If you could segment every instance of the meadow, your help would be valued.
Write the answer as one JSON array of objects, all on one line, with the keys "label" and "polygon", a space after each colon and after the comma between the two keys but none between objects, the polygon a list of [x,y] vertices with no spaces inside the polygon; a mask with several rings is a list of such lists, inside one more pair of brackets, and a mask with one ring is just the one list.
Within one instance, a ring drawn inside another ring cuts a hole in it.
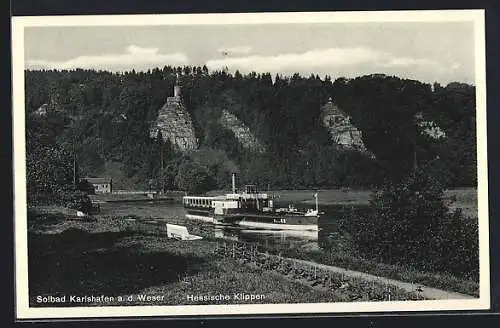
[{"label": "meadow", "polygon": [[[68,220],[76,213],[63,208],[40,208],[29,222],[30,229],[29,234],[30,298],[32,306],[43,306],[35,302],[36,295],[81,294],[92,290],[94,294],[116,295],[165,295],[160,304],[192,304],[186,300],[187,294],[206,294],[216,291],[230,294],[238,291],[252,294],[267,295],[266,302],[278,303],[297,302],[329,302],[380,299],[386,289],[383,285],[361,293],[366,282],[353,280],[351,290],[331,289],[331,285],[315,285],[314,281],[292,276],[277,269],[253,265],[244,265],[236,259],[218,256],[216,250],[218,242],[207,233],[206,224],[184,219],[181,206],[174,207],[174,213],[168,202],[114,203],[102,204],[103,212],[88,221]],[[358,271],[411,283],[424,285],[478,297],[478,282],[464,279],[444,273],[418,271],[410,265],[391,265],[371,260],[358,253],[351,237],[355,230],[347,220],[347,216],[339,215],[337,220],[331,222],[333,232],[321,240],[322,248],[313,250],[288,248],[277,245],[264,245],[263,251],[284,256]],[[166,208],[170,208],[168,214],[169,223],[186,224],[191,233],[202,235],[206,239],[188,243],[167,239],[163,231],[156,231],[149,226],[140,223],[132,229],[124,223],[126,218],[166,218]],[[354,208],[368,204],[371,195],[370,191],[318,190],[320,207]],[[446,192],[445,196],[452,206],[465,208],[471,213],[477,208],[475,191],[471,189],[454,189]],[[314,204],[312,191],[279,191],[279,203],[301,203]],[[412,295],[394,290],[393,299],[416,299]],[[150,304],[136,297],[125,304]],[[112,302],[108,305],[124,305]]]},{"label": "meadow", "polygon": [[[319,205],[368,205],[372,195],[373,191],[365,190],[335,189],[329,189],[321,190],[314,191],[308,190],[280,190],[273,192],[278,198],[279,203],[301,203],[309,205],[315,205],[314,192],[318,192],[318,201]],[[453,188],[445,191],[443,196],[451,210],[461,208],[464,215],[472,218],[477,217],[478,206],[477,203],[477,188]]]},{"label": "meadow", "polygon": [[[179,305],[231,303],[308,303],[371,300],[386,300],[387,286],[331,274],[319,284],[319,276],[315,271],[315,277],[304,275],[304,270],[297,272],[295,277],[289,270],[285,272],[271,259],[256,259],[251,263],[245,263],[245,256],[234,256],[234,250],[240,244],[232,244],[233,256],[221,253],[222,243],[209,239],[187,242],[169,239],[162,232],[131,225],[124,217],[102,216],[89,220],[74,220],[65,215],[55,215],[51,214],[31,214],[29,235],[29,282],[30,306],[54,306]],[[111,299],[104,304],[100,302],[66,302],[54,304],[36,302],[39,297],[61,297],[66,295],[68,301],[71,296],[105,296]],[[391,286],[390,293],[392,300],[414,300],[423,299],[417,295]],[[193,301],[188,295],[219,295],[228,295],[229,299],[218,301]],[[263,296],[252,300],[235,298],[236,294],[257,295]]]}]

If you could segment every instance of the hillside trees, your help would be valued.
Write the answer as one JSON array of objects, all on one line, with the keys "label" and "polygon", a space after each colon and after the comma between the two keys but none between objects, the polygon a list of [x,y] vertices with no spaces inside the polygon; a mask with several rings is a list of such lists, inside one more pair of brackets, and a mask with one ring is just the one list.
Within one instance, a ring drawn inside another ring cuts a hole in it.
[{"label": "hillside trees", "polygon": [[[387,179],[398,181],[413,171],[416,157],[418,167],[432,165],[447,185],[474,186],[476,182],[475,119],[475,86],[454,83],[445,86],[425,84],[417,81],[382,75],[369,75],[352,79],[294,75],[290,76],[276,75],[273,80],[269,73],[231,74],[225,71],[210,72],[204,67],[165,67],[143,72],[114,73],[90,70],[55,71],[26,71],[26,110],[29,115],[44,104],[49,104],[68,120],[76,123],[69,128],[65,122],[48,129],[42,138],[55,138],[57,143],[66,144],[77,135],[76,151],[83,173],[99,174],[104,162],[112,161],[122,163],[128,176],[139,183],[158,175],[156,143],[149,130],[167,96],[171,96],[176,74],[180,73],[183,101],[194,122],[196,135],[203,147],[218,150],[234,163],[246,180],[263,180],[275,187],[299,187],[377,186]],[[343,150],[332,144],[320,119],[320,109],[329,96],[350,115],[355,126],[362,131],[365,146],[375,155],[374,159],[363,154]],[[238,117],[265,146],[267,153],[259,155],[241,147],[231,132],[219,124],[221,110],[226,110]],[[443,129],[447,136],[438,140],[425,136],[414,118],[419,112]]]}]

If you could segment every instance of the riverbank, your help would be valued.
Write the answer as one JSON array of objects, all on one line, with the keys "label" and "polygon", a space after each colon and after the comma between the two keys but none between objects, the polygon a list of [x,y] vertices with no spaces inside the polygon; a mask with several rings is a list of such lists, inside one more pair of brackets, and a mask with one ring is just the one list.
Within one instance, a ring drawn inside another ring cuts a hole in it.
[{"label": "riverbank", "polygon": [[[277,202],[284,206],[290,203],[299,204],[304,204],[310,206],[315,204],[314,193],[318,192],[318,202],[320,206],[344,205],[357,206],[365,206],[369,204],[373,191],[369,190],[345,189],[322,189],[312,190],[270,190],[269,194],[276,196]],[[477,188],[451,188],[444,191],[444,198],[451,210],[460,208],[465,216],[473,218],[477,218],[478,213],[477,196]],[[207,195],[217,195],[226,193],[228,191],[210,191]]]},{"label": "riverbank", "polygon": [[[372,195],[372,191],[368,190],[336,189],[320,189],[318,190],[272,190],[268,192],[276,197],[278,202],[285,206],[289,203],[311,205],[315,205],[314,192],[318,193],[318,202],[320,206],[344,205],[357,206],[364,206],[368,205]],[[158,201],[170,201],[180,203],[186,192],[180,191],[169,191],[162,194],[157,194],[149,196],[146,192],[142,193],[125,192],[119,193],[89,195],[93,202],[135,202]],[[465,216],[474,218],[478,216],[477,199],[477,188],[452,188],[445,191],[444,196],[451,210],[460,208]],[[207,195],[219,195],[229,192],[221,190],[208,192]]]},{"label": "riverbank", "polygon": [[[107,305],[178,305],[232,303],[305,303],[371,300],[386,300],[387,287],[382,284],[370,284],[368,289],[365,281],[333,273],[320,285],[306,277],[286,274],[276,269],[263,267],[253,263],[243,263],[241,257],[225,256],[218,251],[223,248],[219,240],[205,240],[185,242],[169,239],[160,231],[133,227],[122,217],[99,216],[91,220],[68,220],[61,216],[50,216],[44,215],[32,215],[29,233],[29,285],[31,306],[102,306],[104,297]],[[422,297],[395,287],[390,287],[391,300],[416,300]],[[228,296],[220,300],[203,300],[212,295]]]},{"label": "riverbank", "polygon": [[[349,217],[340,211],[343,206],[339,206],[339,211],[333,219],[321,219],[320,224],[323,228],[327,224],[333,233],[326,234],[322,229],[314,241],[303,240],[299,243],[268,243],[261,240],[261,244],[270,252],[276,254],[280,253],[285,256],[344,268],[391,279],[403,281],[415,285],[420,284],[453,292],[466,294],[477,297],[479,293],[479,282],[470,280],[443,273],[421,271],[409,266],[382,263],[365,258],[356,251],[356,246],[352,240],[352,235],[356,230],[356,226],[350,222]],[[150,204],[133,205],[129,204],[107,204],[103,209],[103,214],[116,216],[147,219],[148,218],[162,222],[168,218],[169,223],[186,225],[191,233],[215,240],[213,226],[199,221],[186,219],[182,207],[174,206],[161,206]],[[225,238],[232,238],[229,236],[221,236]]]},{"label": "riverbank", "polygon": [[[77,219],[63,215],[50,215],[42,214],[36,219],[30,219],[30,273],[30,298],[33,306],[48,306],[36,302],[36,297],[59,294],[74,295],[91,290],[103,295],[128,296],[123,301],[109,302],[109,305],[132,304],[150,304],[145,300],[129,296],[146,295],[152,297],[156,295],[168,295],[161,304],[193,304],[187,301],[188,292],[205,294],[220,290],[227,294],[237,290],[262,295],[271,295],[271,303],[308,302],[331,302],[361,300],[388,300],[387,287],[391,286],[392,300],[422,299],[423,295],[416,295],[403,288],[394,288],[394,283],[386,278],[400,279],[415,289],[421,284],[477,296],[477,283],[464,281],[456,278],[409,270],[404,268],[365,261],[342,254],[319,250],[310,251],[306,249],[289,251],[285,249],[261,245],[261,251],[298,259],[320,268],[325,264],[336,273],[316,283],[317,279],[304,278],[304,272],[294,275],[276,268],[266,269],[247,263],[240,262],[241,258],[216,257],[216,249],[226,242],[211,236],[206,224],[186,219],[180,216],[159,220],[154,225],[136,215],[124,216],[98,215],[91,218]],[[205,236],[205,240],[189,242],[171,240],[165,237],[164,222],[187,225],[190,233]],[[345,273],[353,270],[363,271],[369,274],[358,273],[349,279],[349,289],[344,290],[340,288],[347,281]],[[261,285],[262,276],[271,283]],[[425,287],[426,292],[431,292],[435,289]],[[226,289],[229,281],[232,289]],[[445,291],[442,295],[454,295]],[[60,304],[60,306],[73,306],[70,304]],[[375,280],[378,284],[368,283]],[[380,276],[373,278],[373,274]]]}]

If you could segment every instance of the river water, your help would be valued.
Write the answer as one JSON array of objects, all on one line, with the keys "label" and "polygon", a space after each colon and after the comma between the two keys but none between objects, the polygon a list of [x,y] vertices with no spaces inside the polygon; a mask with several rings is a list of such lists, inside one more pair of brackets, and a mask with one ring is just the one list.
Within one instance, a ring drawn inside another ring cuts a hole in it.
[{"label": "river water", "polygon": [[[319,221],[319,231],[306,231],[264,230],[222,226],[206,223],[206,229],[202,229],[213,237],[228,240],[235,240],[242,241],[286,249],[316,250],[322,248],[329,248],[333,243],[338,244],[342,237],[339,231],[339,223],[344,217],[347,207],[342,205],[331,205],[327,206],[320,206],[320,211],[324,212]],[[102,214],[109,215],[125,216],[130,215],[153,218],[157,221],[164,219],[168,222],[168,218],[185,218],[185,212],[183,207],[179,204],[171,202],[139,202],[127,203],[108,203],[101,206]],[[307,208],[311,206],[307,205],[295,204],[299,208]]]}]

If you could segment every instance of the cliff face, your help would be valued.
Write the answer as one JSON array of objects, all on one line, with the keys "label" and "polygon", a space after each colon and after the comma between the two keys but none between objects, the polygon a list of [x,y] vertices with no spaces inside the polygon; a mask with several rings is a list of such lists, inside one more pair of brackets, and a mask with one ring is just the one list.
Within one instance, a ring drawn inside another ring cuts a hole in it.
[{"label": "cliff face", "polygon": [[191,117],[184,107],[179,96],[175,96],[173,97],[168,97],[166,103],[159,111],[158,116],[150,131],[151,137],[156,137],[158,132],[161,131],[164,141],[168,140],[181,151],[187,151],[196,149],[198,145]]},{"label": "cliff face", "polygon": [[234,115],[227,111],[228,110],[223,110],[219,121],[221,125],[232,131],[239,142],[240,142],[242,146],[249,150],[257,152],[264,152],[265,150],[264,146],[260,142],[251,132],[249,128]]},{"label": "cliff face", "polygon": [[321,111],[323,124],[328,129],[332,141],[348,149],[354,149],[366,152],[367,151],[363,142],[361,132],[351,123],[349,115],[338,107],[330,98],[328,103],[323,106]]},{"label": "cliff face", "polygon": [[419,127],[420,127],[421,131],[422,134],[426,135],[431,138],[436,140],[438,139],[445,138],[446,136],[445,132],[434,122],[429,120],[426,120],[421,112],[416,114],[415,118]]}]

